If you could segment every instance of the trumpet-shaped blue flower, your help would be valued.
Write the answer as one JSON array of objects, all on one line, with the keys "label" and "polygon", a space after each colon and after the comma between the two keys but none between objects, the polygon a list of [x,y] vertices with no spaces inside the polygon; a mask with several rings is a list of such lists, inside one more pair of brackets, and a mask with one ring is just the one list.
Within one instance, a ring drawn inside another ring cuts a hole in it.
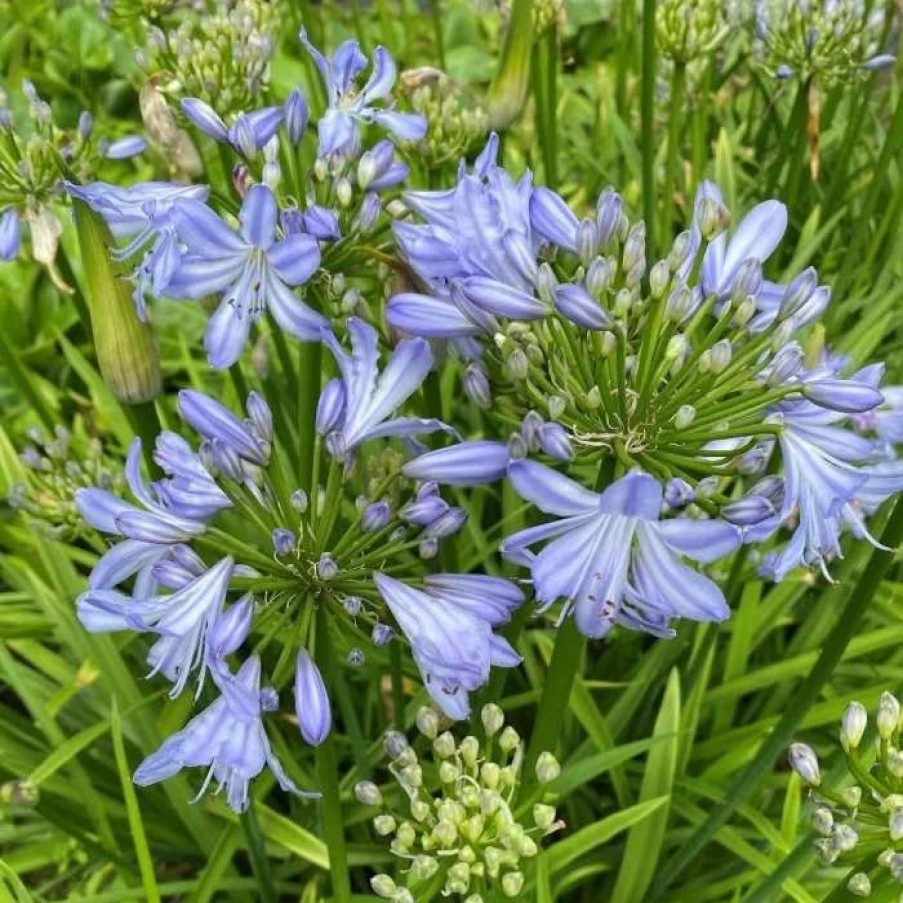
[{"label": "trumpet-shaped blue flower", "polygon": [[268,308],[281,328],[302,340],[316,341],[329,322],[320,314],[315,312],[291,291],[290,287],[305,284],[319,266],[320,254],[315,240],[306,234],[293,234],[276,241],[278,209],[272,190],[259,183],[250,188],[242,205],[239,231],[235,232],[204,204],[186,201],[178,205],[175,228],[187,251],[168,282],[167,292],[171,297],[198,299],[216,292],[223,292],[222,300],[209,322],[205,337],[205,347],[211,364],[220,370],[236,362],[247,342],[251,326]]},{"label": "trumpet-shaped blue flower", "polygon": [[323,79],[328,97],[328,108],[318,124],[319,138],[319,152],[321,156],[339,153],[349,157],[357,156],[360,148],[360,123],[375,123],[385,128],[395,137],[404,140],[420,140],[426,132],[427,122],[421,114],[401,113],[389,108],[381,108],[376,105],[388,97],[394,85],[397,73],[396,66],[389,52],[381,46],[374,50],[372,73],[362,88],[357,87],[358,77],[368,63],[356,40],[346,40],[336,50],[330,60],[313,46],[302,28],[299,38],[313,60]]},{"label": "trumpet-shaped blue flower", "polygon": [[171,547],[203,532],[206,519],[231,504],[183,440],[175,434],[165,432],[158,438],[156,458],[169,475],[168,479],[147,485],[140,474],[141,440],[137,438],[131,443],[126,464],[126,477],[130,490],[142,507],[137,507],[106,490],[95,488],[80,489],[76,494],[75,501],[80,513],[89,524],[104,533],[125,539],[109,549],[96,564],[89,578],[91,589],[109,589],[137,574],[134,593],[137,598],[153,594],[153,567]]},{"label": "trumpet-shaped blue flower", "polygon": [[145,182],[126,188],[102,182],[96,182],[86,185],[65,184],[71,196],[84,202],[103,217],[116,239],[128,241],[125,245],[112,251],[115,260],[128,260],[142,252],[142,257],[132,276],[135,286],[133,297],[139,318],[147,320],[145,297],[146,291],[158,297],[165,292],[169,281],[181,261],[182,250],[174,228],[173,208],[182,200],[205,201],[209,191],[206,186],[187,186],[164,182]]},{"label": "trumpet-shaped blue flower", "polygon": [[243,422],[223,405],[211,397],[195,390],[184,389],[178,393],[178,409],[183,419],[206,440],[222,443],[238,456],[253,464],[265,465],[270,458],[272,434],[272,416],[266,401],[256,392],[249,393],[246,406],[250,417]]},{"label": "trumpet-shaped blue flower", "polygon": [[286,108],[273,106],[241,114],[235,120],[231,126],[227,126],[221,117],[205,102],[196,98],[184,98],[181,103],[183,112],[201,131],[220,143],[229,143],[238,152],[250,157],[265,145],[275,134],[286,116]]},{"label": "trumpet-shaped blue flower", "polygon": [[161,671],[173,684],[170,695],[175,698],[185,687],[191,672],[202,665],[198,688],[200,694],[208,661],[207,640],[213,626],[223,614],[223,606],[234,567],[233,559],[226,557],[199,576],[191,578],[174,593],[135,599],[114,590],[89,590],[77,599],[78,616],[83,625],[92,632],[131,630],[156,633],[160,637],[149,653],[148,660],[152,667],[151,675]]},{"label": "trumpet-shaped blue flower", "polygon": [[[647,473],[630,472],[599,495],[538,462],[520,460],[510,463],[509,476],[519,494],[544,512],[562,519],[523,530],[507,538],[501,547],[504,556],[531,569],[537,599],[547,607],[559,597],[567,599],[562,618],[572,610],[580,631],[591,637],[604,637],[615,623],[663,636],[672,636],[671,619],[678,617],[701,621],[722,621],[730,614],[723,594],[713,581],[682,563],[680,555],[699,562],[710,562],[735,550],[740,540],[739,530],[719,520],[659,519],[663,498],[663,487]],[[543,540],[552,540],[536,555],[528,547]]]},{"label": "trumpet-shaped blue flower", "polygon": [[217,780],[220,789],[225,789],[228,804],[235,812],[242,812],[248,807],[250,782],[267,766],[283,789],[305,797],[318,797],[316,793],[300,791],[287,775],[272,749],[263,724],[263,713],[272,711],[279,705],[275,690],[260,687],[260,660],[252,655],[234,675],[223,673],[218,676],[218,684],[224,694],[167,740],[140,764],[134,775],[135,784],[146,786],[171,777],[185,767],[208,767],[208,774],[198,794],[198,798],[205,792],[211,780]]},{"label": "trumpet-shaped blue flower", "polygon": [[377,588],[411,645],[412,653],[432,698],[445,714],[454,719],[465,719],[470,711],[468,694],[483,685],[488,680],[491,665],[511,667],[520,662],[520,656],[504,638],[493,633],[493,627],[504,622],[524,599],[517,587],[505,580],[477,575],[444,574],[431,577],[425,592],[378,572],[374,577]]},{"label": "trumpet-shaped blue flower", "polygon": [[376,438],[407,437],[449,428],[439,420],[409,417],[392,418],[392,414],[419,388],[432,367],[433,359],[428,343],[422,339],[409,339],[399,342],[382,374],[378,370],[378,335],[375,329],[357,317],[347,321],[352,344],[352,353],[348,355],[331,333],[324,331],[323,338],[335,356],[341,375],[341,392],[335,382],[326,388],[330,395],[330,417],[318,416],[319,425],[328,429],[327,442],[333,454],[341,458],[365,441]]}]

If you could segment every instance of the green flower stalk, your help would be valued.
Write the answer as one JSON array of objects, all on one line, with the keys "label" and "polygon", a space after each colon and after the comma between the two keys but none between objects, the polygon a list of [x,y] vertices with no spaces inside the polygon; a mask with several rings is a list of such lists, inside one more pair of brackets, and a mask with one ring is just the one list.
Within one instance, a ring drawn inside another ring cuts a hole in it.
[{"label": "green flower stalk", "polygon": [[129,404],[139,404],[153,400],[163,389],[158,352],[150,325],[139,320],[133,302],[131,285],[118,271],[108,251],[114,241],[104,221],[83,202],[73,198],[75,221],[85,278],[86,294],[99,367],[104,380],[118,399]]},{"label": "green flower stalk", "polygon": [[498,71],[488,91],[487,100],[490,128],[500,130],[510,125],[520,113],[525,103],[530,84],[530,67],[534,25],[532,0],[514,0]]}]

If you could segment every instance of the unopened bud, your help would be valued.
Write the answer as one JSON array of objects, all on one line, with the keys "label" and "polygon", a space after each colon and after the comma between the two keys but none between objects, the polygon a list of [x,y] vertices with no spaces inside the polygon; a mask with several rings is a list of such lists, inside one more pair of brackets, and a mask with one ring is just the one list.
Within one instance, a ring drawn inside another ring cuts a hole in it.
[{"label": "unopened bud", "polygon": [[520,737],[516,730],[509,725],[504,728],[499,738],[499,745],[503,752],[510,752],[517,748],[520,744]]},{"label": "unopened bud", "polygon": [[661,298],[670,283],[671,273],[667,262],[663,260],[659,260],[653,265],[650,271],[649,278],[650,292],[653,298],[657,299]]},{"label": "unopened bud", "polygon": [[501,879],[501,883],[503,892],[507,897],[511,898],[519,896],[524,886],[524,875],[521,871],[507,872]]},{"label": "unopened bud", "polygon": [[867,711],[861,703],[854,701],[847,706],[842,718],[840,738],[843,749],[847,752],[855,751],[859,746],[867,724]]},{"label": "unopened bud", "polygon": [[549,829],[555,821],[556,813],[555,807],[547,804],[536,803],[533,807],[533,816],[534,822],[541,830],[545,831]]},{"label": "unopened bud", "polygon": [[442,758],[448,758],[454,755],[456,749],[456,745],[454,737],[450,732],[446,731],[437,737],[433,742],[433,749],[436,755]]},{"label": "unopened bud", "polygon": [[424,706],[419,709],[416,716],[416,725],[421,734],[425,736],[429,739],[435,739],[438,733],[439,721],[439,717],[436,711],[432,707]]},{"label": "unopened bud", "polygon": [[812,824],[815,830],[820,834],[824,836],[830,836],[832,832],[834,824],[834,819],[831,810],[826,807],[819,807],[814,812],[812,818]]},{"label": "unopened bud", "polygon": [[876,716],[877,731],[882,740],[889,740],[896,731],[900,720],[900,702],[890,693],[886,691],[880,696]]},{"label": "unopened bud", "polygon": [[481,713],[481,720],[487,736],[492,737],[504,726],[504,714],[501,708],[492,702],[483,706]]},{"label": "unopened bud", "polygon": [[360,781],[355,785],[354,790],[355,797],[364,805],[373,806],[380,806],[383,800],[382,795],[377,785],[371,781]]},{"label": "unopened bud", "polygon": [[690,426],[696,418],[696,408],[691,405],[686,404],[680,406],[673,419],[676,429],[684,429]]},{"label": "unopened bud", "polygon": [[535,768],[537,777],[540,782],[544,784],[554,781],[560,775],[561,769],[560,765],[552,753],[545,751],[538,756]]},{"label": "unopened bud", "polygon": [[377,874],[371,878],[371,887],[378,896],[385,898],[390,898],[396,893],[397,887],[393,879],[388,874]]},{"label": "unopened bud", "polygon": [[791,767],[806,784],[816,788],[820,783],[820,773],[818,760],[814,751],[808,745],[801,743],[795,743],[790,746],[789,759]]},{"label": "unopened bud", "polygon": [[858,872],[851,876],[847,884],[847,888],[850,893],[856,896],[867,897],[871,894],[872,886],[869,876],[864,872]]}]

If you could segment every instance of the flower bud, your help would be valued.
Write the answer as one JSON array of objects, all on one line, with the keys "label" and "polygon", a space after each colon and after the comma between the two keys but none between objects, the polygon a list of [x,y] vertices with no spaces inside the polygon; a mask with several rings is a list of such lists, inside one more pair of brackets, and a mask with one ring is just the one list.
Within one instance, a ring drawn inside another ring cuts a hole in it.
[{"label": "flower bud", "polygon": [[416,725],[419,732],[429,739],[435,739],[438,733],[439,723],[440,719],[438,714],[433,708],[426,706],[422,706],[418,711],[416,715]]},{"label": "flower bud", "polygon": [[559,423],[544,423],[538,431],[538,443],[542,452],[559,461],[570,461],[574,455],[573,448],[567,432]]},{"label": "flower bud", "polygon": [[515,348],[508,356],[505,362],[509,376],[513,379],[519,381],[527,378],[529,366],[529,361],[523,349],[519,348]]},{"label": "flower bud", "polygon": [[293,508],[300,513],[304,513],[307,509],[309,504],[308,496],[305,490],[299,488],[293,492],[290,498],[290,502]]},{"label": "flower bud", "polygon": [[535,768],[537,777],[541,784],[546,784],[552,782],[560,775],[561,770],[560,765],[552,753],[545,751],[538,756]]},{"label": "flower bud", "polygon": [[325,435],[338,427],[345,415],[346,397],[343,381],[339,378],[333,378],[326,385],[322,391],[319,398],[316,415],[316,430],[319,435]]},{"label": "flower bud", "polygon": [[824,836],[830,836],[833,830],[834,820],[831,810],[823,806],[816,809],[812,816],[812,824],[814,829],[820,834]]},{"label": "flower bud", "polygon": [[787,286],[780,304],[779,314],[781,318],[788,318],[794,316],[809,300],[817,286],[818,278],[816,270],[810,266],[793,279]]},{"label": "flower bud", "polygon": [[331,709],[327,692],[321,673],[306,649],[300,649],[297,656],[294,688],[295,708],[301,734],[305,741],[311,745],[318,746],[327,738],[331,727]]},{"label": "flower bud", "polygon": [[433,742],[433,749],[436,755],[442,758],[448,758],[454,755],[456,750],[456,745],[454,737],[450,732],[445,731],[436,738]]},{"label": "flower bud", "polygon": [[667,505],[672,508],[682,508],[691,503],[695,500],[695,493],[693,489],[687,482],[680,478],[671,478],[666,484],[664,488],[664,499]]},{"label": "flower bud", "polygon": [[766,384],[771,387],[777,387],[785,384],[798,373],[803,364],[804,358],[803,350],[797,342],[791,342],[780,349],[775,355],[767,369]]},{"label": "flower bud", "polygon": [[299,89],[294,89],[289,94],[284,104],[285,122],[286,132],[290,142],[296,147],[302,139],[309,120],[309,108],[304,94]]},{"label": "flower bud", "polygon": [[855,751],[859,746],[867,724],[867,713],[865,708],[861,703],[854,701],[849,704],[845,710],[842,718],[840,738],[843,749],[847,752]]},{"label": "flower bud", "polygon": [[484,705],[481,711],[481,720],[487,736],[492,737],[504,726],[504,714],[501,708],[492,702]]},{"label": "flower bud", "polygon": [[340,205],[346,208],[350,205],[353,198],[353,189],[349,179],[342,177],[335,182],[335,189],[336,197]]},{"label": "flower bud", "polygon": [[833,847],[840,852],[848,852],[854,849],[859,840],[859,835],[851,826],[844,824],[835,824],[831,840]]},{"label": "flower bud", "polygon": [[649,275],[650,293],[653,298],[658,299],[663,296],[670,283],[671,275],[668,263],[663,260],[659,260],[652,267]]},{"label": "flower bud", "polygon": [[438,770],[440,781],[445,784],[454,783],[460,776],[460,770],[457,764],[447,760],[440,763]]},{"label": "flower bud", "polygon": [[361,516],[361,529],[365,532],[375,532],[386,527],[389,522],[391,515],[391,510],[387,501],[378,501],[368,504],[364,509]]},{"label": "flower bud", "polygon": [[439,862],[433,857],[423,854],[419,854],[413,857],[410,868],[410,873],[416,880],[425,881],[433,877],[439,869]]},{"label": "flower bud", "polygon": [[503,892],[507,897],[511,898],[519,896],[524,886],[524,874],[519,871],[507,872],[502,878],[501,883]]},{"label": "flower bud", "polygon": [[119,400],[131,404],[149,402],[161,392],[162,383],[158,352],[150,326],[140,320],[136,312],[129,283],[112,259],[109,250],[113,244],[113,238],[104,220],[82,201],[73,196],[72,201],[76,228],[86,282],[86,295],[99,367],[105,382]]},{"label": "flower bud", "polygon": [[691,234],[689,230],[685,230],[677,235],[668,254],[667,263],[670,269],[675,272],[683,265],[686,260],[690,250],[691,242]]},{"label": "flower bud", "polygon": [[855,785],[845,788],[840,791],[841,800],[848,809],[855,810],[859,805],[861,801],[862,793],[861,787]]},{"label": "flower bud", "polygon": [[465,394],[481,408],[490,408],[492,401],[491,388],[484,368],[479,364],[472,362],[466,368],[462,382]]},{"label": "flower bud", "polygon": [[584,281],[586,289],[590,296],[596,300],[601,300],[611,284],[613,276],[612,267],[607,258],[597,257],[589,264]]},{"label": "flower bud", "polygon": [[445,887],[449,892],[462,894],[467,892],[469,888],[471,876],[470,866],[466,863],[462,862],[457,862],[448,870]]},{"label": "flower bud", "polygon": [[872,886],[869,876],[864,872],[857,872],[851,876],[847,883],[847,889],[852,895],[863,897],[867,897],[871,894]]},{"label": "flower bud", "polygon": [[275,553],[280,557],[288,555],[294,551],[296,543],[296,539],[295,535],[291,530],[284,528],[277,528],[272,531],[272,540]]},{"label": "flower bud", "polygon": [[877,731],[882,740],[889,740],[897,730],[900,719],[900,702],[890,693],[886,691],[880,696],[876,716]]},{"label": "flower bud", "polygon": [[391,760],[398,760],[409,747],[408,741],[404,734],[399,731],[392,730],[385,734],[383,742],[386,753]]},{"label": "flower bud", "polygon": [[801,743],[795,743],[790,746],[789,759],[791,767],[806,784],[812,787],[817,787],[820,783],[820,773],[818,760],[814,751],[808,745]]},{"label": "flower bud", "polygon": [[425,801],[420,799],[416,799],[411,802],[411,814],[415,821],[422,823],[426,821],[430,816],[432,811],[430,805]]},{"label": "flower bud", "polygon": [[333,579],[339,572],[339,567],[335,560],[328,554],[322,554],[315,566],[316,575],[318,580],[325,581]]},{"label": "flower bud", "polygon": [[556,811],[555,807],[547,804],[536,803],[533,807],[533,815],[534,823],[543,831],[547,831],[555,821]]},{"label": "flower bud", "polygon": [[385,898],[392,898],[396,892],[397,887],[393,879],[387,874],[377,874],[370,879],[371,887],[378,896]]},{"label": "flower bud", "polygon": [[903,839],[903,810],[895,810],[890,816],[888,823],[889,833],[891,840],[895,842]]},{"label": "flower bud", "polygon": [[219,615],[207,635],[207,647],[215,659],[221,659],[237,650],[247,638],[253,618],[254,610],[254,604],[252,595],[246,594],[228,608],[223,614]]},{"label": "flower bud", "polygon": [[479,753],[479,742],[476,737],[469,735],[464,738],[461,743],[459,748],[459,752],[463,761],[468,767],[473,768],[476,764]]},{"label": "flower bud", "polygon": [[371,634],[371,642],[378,647],[383,647],[389,644],[394,636],[394,631],[392,627],[386,624],[381,623],[374,625]]},{"label": "flower bud", "polygon": [[684,429],[690,426],[696,418],[696,409],[691,405],[685,404],[680,406],[677,412],[674,416],[673,421],[677,429]]},{"label": "flower bud", "polygon": [[520,736],[514,728],[509,725],[503,729],[499,739],[499,745],[502,751],[508,753],[517,748],[521,744]]},{"label": "flower bud", "polygon": [[378,787],[374,782],[365,780],[357,783],[354,787],[354,793],[359,802],[368,806],[378,806],[382,805],[383,799],[382,795]]},{"label": "flower bud", "polygon": [[714,344],[711,349],[711,371],[716,375],[720,374],[727,368],[730,363],[732,355],[732,347],[730,341],[723,339]]}]

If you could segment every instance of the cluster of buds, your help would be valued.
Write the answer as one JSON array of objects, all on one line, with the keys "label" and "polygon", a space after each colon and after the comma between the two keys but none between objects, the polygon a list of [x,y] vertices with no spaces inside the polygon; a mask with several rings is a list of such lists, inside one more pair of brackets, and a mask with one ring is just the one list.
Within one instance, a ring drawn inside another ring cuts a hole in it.
[{"label": "cluster of buds", "polygon": [[718,0],[691,4],[684,3],[680,0],[666,0],[656,6],[655,21],[656,43],[662,58],[676,64],[688,65],[696,61],[702,61],[720,46],[729,32],[729,28],[724,4]]},{"label": "cluster of buds", "polygon": [[852,865],[877,853],[878,871],[855,871],[848,881],[847,888],[855,896],[868,897],[874,889],[894,883],[903,885],[903,741],[900,701],[889,692],[884,692],[879,699],[875,715],[875,736],[873,742],[864,743],[868,722],[867,709],[859,702],[851,702],[843,713],[839,736],[849,774],[855,783],[841,788],[829,788],[824,785],[817,755],[811,747],[801,743],[793,744],[790,750],[790,766],[809,788],[816,807],[812,813],[812,825],[820,836],[815,845],[820,859],[828,866],[836,863]]},{"label": "cluster of buds", "polygon": [[19,456],[25,468],[26,480],[14,483],[8,492],[7,504],[25,514],[33,528],[50,539],[68,541],[84,533],[84,524],[75,504],[75,495],[80,488],[97,486],[114,492],[122,488],[123,480],[109,464],[99,440],[87,437],[79,424],[74,433],[58,425],[51,437],[35,426],[27,430],[28,444]]},{"label": "cluster of buds", "polygon": [[[522,864],[539,853],[538,840],[563,827],[545,789],[560,773],[560,765],[550,753],[541,753],[535,767],[539,787],[529,799],[520,799],[524,745],[514,727],[504,725],[504,714],[496,704],[487,704],[480,713],[486,738],[469,735],[458,743],[450,731],[441,731],[440,715],[432,708],[421,708],[415,721],[423,739],[411,745],[399,731],[387,734],[384,746],[390,762],[388,768],[401,793],[385,793],[371,781],[357,783],[354,792],[361,803],[381,810],[372,821],[377,834],[390,839],[391,852],[408,866],[395,878],[382,872],[370,880],[376,895],[400,903],[412,903],[427,884],[441,889],[442,894],[473,903],[495,898],[496,892],[507,898],[517,898],[524,892],[525,876]],[[414,746],[426,746],[426,762],[419,756]]]},{"label": "cluster of buds", "polygon": [[882,4],[867,4],[861,0],[838,2],[834,0],[770,0],[756,5],[754,25],[760,59],[769,72],[783,79],[797,77],[806,82],[814,79],[823,85],[838,84],[894,63],[894,56],[884,52],[887,36],[885,9]]},{"label": "cluster of buds", "polygon": [[55,284],[64,291],[71,291],[56,269],[55,260],[63,227],[56,208],[64,198],[63,179],[87,180],[93,177],[103,159],[125,159],[143,151],[146,143],[139,137],[127,137],[112,142],[95,134],[93,116],[87,111],[82,112],[74,129],[63,128],[56,123],[51,105],[41,97],[31,82],[23,81],[22,88],[27,116],[15,121],[6,96],[0,89],[0,261],[11,261],[19,255],[24,225],[29,233],[32,258],[46,266]]},{"label": "cluster of buds", "polygon": [[485,139],[489,124],[488,113],[464,88],[440,70],[432,67],[422,67],[402,72],[400,79],[402,91],[410,98],[411,107],[426,117],[428,124],[428,129],[425,137],[418,147],[418,153],[426,166],[435,166],[464,157],[481,141]]},{"label": "cluster of buds", "polygon": [[149,28],[145,48],[138,53],[138,62],[145,71],[161,80],[164,91],[173,95],[199,98],[210,104],[223,116],[248,110],[256,105],[264,89],[274,48],[275,7],[271,4],[242,0],[233,3],[217,0],[213,12],[188,8],[177,25],[169,29],[155,25]]}]

